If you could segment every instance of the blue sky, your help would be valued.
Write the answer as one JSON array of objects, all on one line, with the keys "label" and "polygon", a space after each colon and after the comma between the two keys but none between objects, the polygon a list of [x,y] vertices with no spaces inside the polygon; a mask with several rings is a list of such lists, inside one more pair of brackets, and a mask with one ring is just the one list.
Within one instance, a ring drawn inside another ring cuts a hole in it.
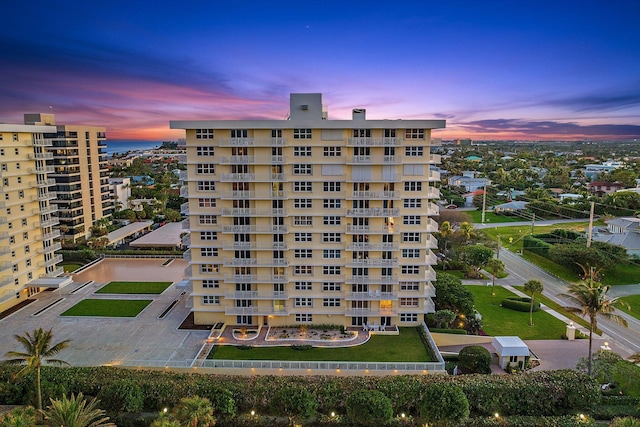
[{"label": "blue sky", "polygon": [[105,125],[109,139],[177,139],[182,133],[168,128],[168,120],[211,119],[285,118],[290,92],[321,92],[331,119],[349,118],[351,108],[367,108],[367,118],[446,118],[448,128],[434,135],[442,138],[469,137],[477,139],[640,139],[640,1],[588,1],[369,1],[215,1],[169,2],[164,1],[52,2],[5,1],[5,19],[0,27],[0,122],[21,122],[24,112],[55,112],[58,122]]}]

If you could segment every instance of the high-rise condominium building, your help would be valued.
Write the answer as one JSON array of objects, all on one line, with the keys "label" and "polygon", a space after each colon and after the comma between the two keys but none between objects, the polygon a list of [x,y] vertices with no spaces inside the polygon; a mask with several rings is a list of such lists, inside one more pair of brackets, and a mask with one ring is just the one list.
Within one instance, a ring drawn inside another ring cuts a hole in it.
[{"label": "high-rise condominium building", "polygon": [[430,183],[439,179],[437,172],[430,171],[429,165],[439,163],[439,156],[430,153],[431,129],[445,127],[443,120],[367,120],[363,109],[353,110],[353,120],[327,120],[320,94],[291,94],[288,120],[241,120],[171,121],[171,128],[186,129],[187,151],[187,179],[182,193],[189,197],[182,211],[189,215],[185,223],[190,231],[190,248],[185,255],[188,260],[195,322],[199,324],[277,325],[314,324],[409,326],[420,324],[425,313],[433,312],[433,288],[436,239],[430,234],[438,229],[431,216],[439,213],[434,201],[440,194]]},{"label": "high-rise condominium building", "polygon": [[[114,210],[114,204],[109,183],[107,164],[105,128],[80,125],[57,125],[55,131],[44,136],[53,142],[46,150],[53,155],[47,164],[54,168],[48,176],[55,179],[56,199],[52,201],[58,208],[62,239],[75,242],[79,239],[90,237],[90,228],[95,221],[111,215]],[[44,124],[55,125],[55,118],[53,114],[25,114],[25,124]]]},{"label": "high-rise condominium building", "polygon": [[13,307],[44,288],[62,286],[72,281],[69,277],[56,278],[64,271],[56,265],[62,260],[61,255],[55,255],[54,251],[60,249],[60,244],[53,241],[61,234],[55,227],[58,223],[55,205],[50,204],[56,193],[48,190],[56,184],[47,174],[52,168],[45,163],[53,156],[46,150],[53,142],[43,136],[56,131],[55,126],[42,126],[11,124],[0,124],[0,174],[2,178],[2,198],[0,202],[0,270],[0,312]]}]

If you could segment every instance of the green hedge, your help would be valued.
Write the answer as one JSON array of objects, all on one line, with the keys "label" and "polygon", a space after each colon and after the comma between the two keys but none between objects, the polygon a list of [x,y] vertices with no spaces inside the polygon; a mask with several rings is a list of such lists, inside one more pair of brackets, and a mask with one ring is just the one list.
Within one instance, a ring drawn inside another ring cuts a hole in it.
[{"label": "green hedge", "polygon": [[506,417],[500,416],[496,418],[495,416],[482,417],[470,419],[461,425],[465,427],[587,427],[596,425],[592,419],[582,419],[577,415],[566,415],[564,416],[547,417],[525,416],[514,416]]},{"label": "green hedge", "polygon": [[[502,307],[510,309],[517,311],[526,312],[530,312],[530,305],[531,299],[528,297],[510,297],[502,300],[501,305]],[[533,311],[539,311],[541,307],[540,302],[534,301]]]},{"label": "green hedge", "polygon": [[458,329],[438,328],[429,328],[430,333],[437,333],[454,334],[467,335],[467,331],[463,329]]},{"label": "green hedge", "polygon": [[542,240],[532,236],[528,235],[523,238],[523,249],[530,251],[538,255],[548,258],[548,252],[552,245]]}]

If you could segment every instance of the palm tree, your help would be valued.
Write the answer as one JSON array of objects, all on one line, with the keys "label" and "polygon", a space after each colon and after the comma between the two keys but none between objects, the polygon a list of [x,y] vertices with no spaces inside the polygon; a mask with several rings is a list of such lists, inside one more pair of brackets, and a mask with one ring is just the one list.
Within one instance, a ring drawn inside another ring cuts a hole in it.
[{"label": "palm tree", "polygon": [[105,415],[105,411],[101,409],[97,408],[97,401],[95,398],[87,402],[84,398],[82,392],[75,396],[72,394],[70,399],[63,395],[61,399],[51,399],[51,404],[42,412],[45,418],[46,424],[52,427],[115,427],[115,424],[109,422],[109,417]]},{"label": "palm tree", "polygon": [[51,343],[53,336],[52,329],[45,331],[40,327],[31,334],[26,332],[24,336],[14,335],[14,338],[24,347],[25,352],[8,351],[5,355],[9,359],[2,362],[2,364],[9,365],[26,365],[15,375],[18,377],[25,375],[30,372],[35,370],[36,374],[37,409],[42,411],[41,374],[41,367],[43,363],[49,364],[62,365],[69,364],[62,360],[52,358],[66,348],[71,340],[65,340],[56,344],[51,347]]},{"label": "palm tree", "polygon": [[543,292],[544,288],[543,284],[539,280],[534,279],[527,281],[524,285],[524,291],[530,295],[530,326],[534,326],[533,322],[532,317],[534,302],[534,297],[537,292],[539,294]]},{"label": "palm tree", "polygon": [[566,307],[567,311],[578,313],[583,317],[588,316],[590,321],[589,340],[588,369],[588,374],[591,375],[592,371],[592,337],[593,333],[597,328],[597,316],[601,316],[614,322],[627,327],[626,320],[614,312],[614,307],[621,305],[629,305],[617,298],[608,299],[607,294],[611,287],[591,279],[590,280],[569,285],[567,294],[561,294],[559,295],[566,298],[578,306]]},{"label": "palm tree", "polygon": [[495,295],[494,289],[496,276],[505,269],[505,264],[500,260],[496,258],[493,258],[488,261],[486,265],[486,269],[492,273],[492,295]]},{"label": "palm tree", "polygon": [[216,420],[213,416],[213,407],[209,399],[196,396],[191,397],[186,397],[181,399],[178,405],[174,408],[173,413],[175,417],[183,427],[205,427],[215,425]]},{"label": "palm tree", "polygon": [[465,237],[467,241],[471,239],[471,237],[475,234],[473,225],[468,222],[462,222],[460,225],[460,231]]}]

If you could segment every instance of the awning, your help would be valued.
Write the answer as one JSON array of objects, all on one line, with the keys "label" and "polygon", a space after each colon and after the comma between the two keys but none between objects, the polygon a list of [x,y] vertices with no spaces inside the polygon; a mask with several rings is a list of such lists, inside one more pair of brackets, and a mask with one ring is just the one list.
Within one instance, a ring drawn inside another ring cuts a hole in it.
[{"label": "awning", "polygon": [[27,284],[27,287],[33,287],[56,288],[61,288],[70,284],[74,281],[71,276],[63,276],[61,277],[48,277],[40,278],[33,280]]}]

